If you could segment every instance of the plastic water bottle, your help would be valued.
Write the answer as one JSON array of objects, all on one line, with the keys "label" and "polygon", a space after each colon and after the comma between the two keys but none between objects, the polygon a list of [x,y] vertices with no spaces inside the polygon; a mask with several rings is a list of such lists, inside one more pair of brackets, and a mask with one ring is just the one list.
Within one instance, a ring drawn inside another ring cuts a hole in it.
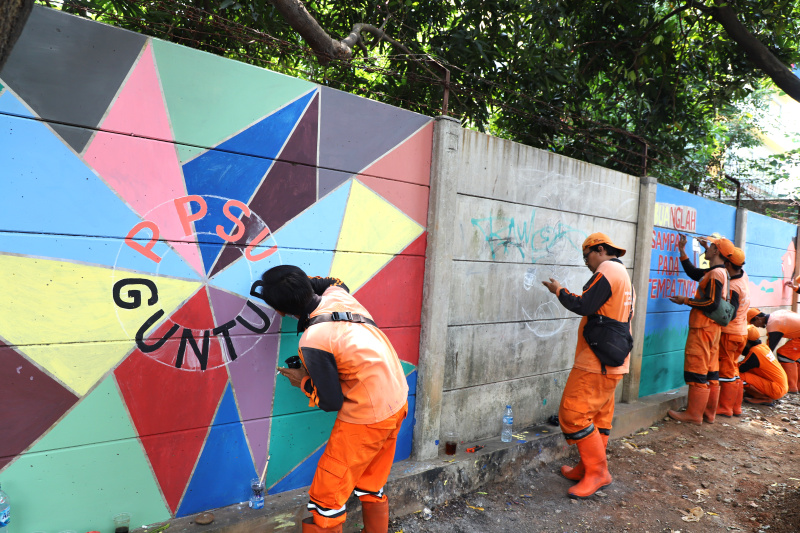
[{"label": "plastic water bottle", "polygon": [[8,526],[10,521],[10,507],[6,493],[3,492],[0,487],[0,530]]},{"label": "plastic water bottle", "polygon": [[513,411],[510,405],[507,405],[505,411],[503,418],[503,422],[501,436],[501,442],[512,442]]}]

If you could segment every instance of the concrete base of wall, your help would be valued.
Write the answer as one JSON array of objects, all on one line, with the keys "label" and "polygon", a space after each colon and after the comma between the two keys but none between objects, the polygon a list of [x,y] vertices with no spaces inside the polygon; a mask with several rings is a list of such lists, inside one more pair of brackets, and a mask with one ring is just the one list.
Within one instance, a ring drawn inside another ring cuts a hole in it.
[{"label": "concrete base of wall", "polygon": [[[502,443],[497,437],[477,442],[462,444],[454,457],[443,456],[427,461],[405,461],[395,464],[386,487],[386,492],[390,495],[392,516],[402,516],[440,505],[461,495],[478,489],[484,485],[511,477],[522,468],[541,466],[567,456],[571,452],[558,427],[544,425],[528,428],[517,434],[520,438],[511,443]],[[169,533],[267,533],[275,532],[292,533],[301,531],[300,521],[306,515],[307,491],[300,489],[268,497],[262,510],[251,510],[246,503],[215,510],[213,524],[202,526],[193,523],[194,516],[171,520]],[[676,391],[649,396],[630,404],[617,404],[612,437],[617,438],[633,433],[664,417],[668,409],[678,409],[685,406],[687,391],[685,387]],[[348,518],[344,531],[357,530],[361,525],[360,505],[354,496],[348,503]],[[466,453],[465,448],[476,445],[485,445],[483,449],[475,453]]]}]

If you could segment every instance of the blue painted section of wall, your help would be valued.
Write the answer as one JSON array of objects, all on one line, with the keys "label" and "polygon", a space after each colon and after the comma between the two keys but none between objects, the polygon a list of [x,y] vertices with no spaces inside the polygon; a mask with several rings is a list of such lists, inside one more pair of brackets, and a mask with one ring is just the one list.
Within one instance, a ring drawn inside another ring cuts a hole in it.
[{"label": "blue painted section of wall", "polygon": [[185,516],[208,509],[213,509],[227,505],[232,501],[245,501],[249,499],[250,490],[249,481],[257,476],[239,417],[232,390],[229,384],[223,397],[208,437],[176,516]]},{"label": "blue painted section of wall", "polygon": [[[693,296],[697,285],[684,272],[680,264],[677,243],[679,232],[670,228],[655,226],[654,231],[650,270],[650,282],[647,297],[647,313],[640,385],[640,396],[666,391],[683,385],[683,348],[688,330],[689,307],[673,304],[668,298],[674,295],[686,295]],[[736,208],[699,197],[670,187],[658,185],[655,202],[695,208],[697,213],[695,232],[686,234],[691,237],[707,236],[716,233],[734,240],[735,234]],[[690,239],[685,249],[695,265],[699,265],[701,248]]]},{"label": "blue painted section of wall", "polygon": [[247,204],[288,138],[297,122],[316,91],[312,91],[230,139],[183,165],[188,195],[215,195],[221,198],[214,199],[206,197],[208,204],[208,215],[195,222],[196,233],[210,243],[202,248],[202,255],[206,270],[210,270],[219,252],[225,243],[215,232],[216,225],[221,225],[227,234],[232,231],[235,224],[223,215],[222,207],[228,199],[235,199]]},{"label": "blue painted section of wall", "polygon": [[794,272],[796,225],[749,212],[747,222],[747,234],[745,250],[746,258],[745,269],[751,281],[751,307],[772,307],[787,306],[791,304],[792,292],[790,288],[785,287],[784,282],[791,280]]},{"label": "blue painted section of wall", "polygon": [[323,454],[325,449],[325,445],[323,445],[293,470],[274,486],[268,490],[268,494],[275,494],[307,486],[311,484],[319,460]]}]

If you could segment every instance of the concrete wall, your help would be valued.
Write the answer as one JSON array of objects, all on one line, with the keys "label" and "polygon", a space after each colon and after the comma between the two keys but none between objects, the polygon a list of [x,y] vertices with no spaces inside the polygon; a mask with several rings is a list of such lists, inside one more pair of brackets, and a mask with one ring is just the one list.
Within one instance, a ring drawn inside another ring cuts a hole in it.
[{"label": "concrete wall", "polygon": [[[438,333],[446,339],[442,357],[443,372],[439,432],[456,430],[464,440],[499,435],[503,410],[507,403],[513,406],[516,426],[523,427],[540,421],[557,412],[561,391],[572,364],[579,318],[562,307],[540,282],[553,276],[572,292],[579,292],[592,273],[583,265],[581,245],[588,233],[604,231],[629,252],[622,260],[631,271],[634,259],[640,179],[525,146],[462,129],[453,173],[457,178],[450,202],[452,214],[445,229],[449,256],[441,259],[452,273],[441,313],[446,314],[446,329]],[[415,443],[424,446],[424,427],[415,429]],[[436,439],[435,428],[428,437]]]},{"label": "concrete wall", "polygon": [[113,531],[109,516],[127,510],[137,526],[244,501],[249,496],[249,480],[261,473],[270,454],[267,484],[270,494],[308,485],[336,415],[308,407],[308,398],[276,375],[275,366],[298,351],[294,319],[282,320],[250,292],[263,270],[278,264],[299,264],[311,275],[340,277],[370,311],[400,353],[410,387],[410,414],[400,435],[396,460],[410,456],[416,384],[433,123],[430,118],[303,81],[37,6],[0,76],[0,214],[0,482],[14,503],[10,532],[63,529]]}]

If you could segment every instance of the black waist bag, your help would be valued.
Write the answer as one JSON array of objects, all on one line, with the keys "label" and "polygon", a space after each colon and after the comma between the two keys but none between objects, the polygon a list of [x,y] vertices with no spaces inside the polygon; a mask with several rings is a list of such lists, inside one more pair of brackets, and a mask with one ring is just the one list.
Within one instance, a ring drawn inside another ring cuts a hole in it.
[{"label": "black waist bag", "polygon": [[626,358],[633,348],[633,341],[630,331],[630,322],[621,322],[606,316],[595,314],[591,314],[588,318],[583,330],[583,336],[589,346],[601,362],[602,372],[606,373],[606,366],[617,367],[623,365]]}]

